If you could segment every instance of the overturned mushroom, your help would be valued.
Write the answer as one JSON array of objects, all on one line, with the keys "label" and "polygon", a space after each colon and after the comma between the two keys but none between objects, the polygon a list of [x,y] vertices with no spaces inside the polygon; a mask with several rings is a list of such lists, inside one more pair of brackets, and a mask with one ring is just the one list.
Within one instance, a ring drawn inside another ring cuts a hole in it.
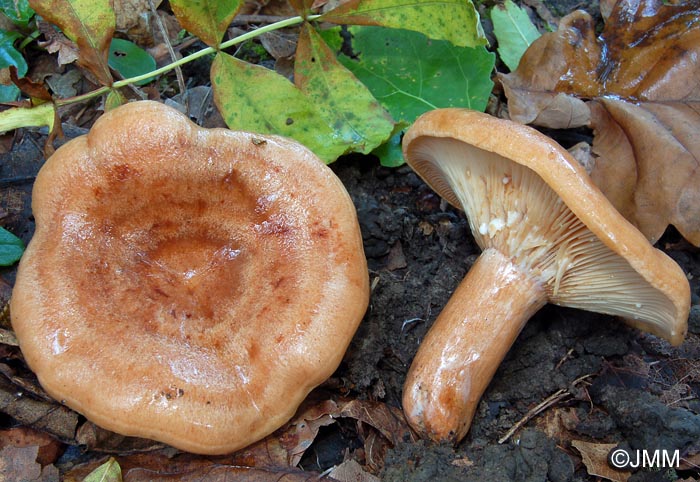
[{"label": "overturned mushroom", "polygon": [[465,211],[474,237],[483,252],[458,287],[424,339],[410,368],[404,388],[403,406],[410,423],[420,433],[436,441],[458,442],[467,433],[478,402],[497,368],[528,319],[547,302],[622,317],[632,325],[680,345],[686,332],[690,300],[689,284],[681,269],[618,213],[569,154],[552,140],[528,127],[470,110],[444,109],[423,114],[408,131],[403,140],[404,156],[410,166],[449,203]]},{"label": "overturned mushroom", "polygon": [[12,323],[26,359],[48,393],[99,425],[122,434],[155,439],[191,452],[228,453],[266,436],[287,421],[310,390],[326,379],[337,367],[368,305],[368,276],[356,214],[347,192],[331,170],[300,144],[280,137],[200,128],[172,108],[146,101],[128,104],[103,115],[88,134],[63,145],[43,166],[34,184],[33,201],[37,229],[20,264],[11,304]]}]

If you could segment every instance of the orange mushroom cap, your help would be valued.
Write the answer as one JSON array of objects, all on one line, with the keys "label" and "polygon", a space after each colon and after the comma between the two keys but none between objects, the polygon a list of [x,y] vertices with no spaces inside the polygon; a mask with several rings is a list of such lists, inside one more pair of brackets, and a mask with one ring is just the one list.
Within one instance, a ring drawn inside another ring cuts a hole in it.
[{"label": "orange mushroom cap", "polygon": [[655,247],[609,203],[576,160],[550,138],[526,126],[467,109],[440,109],[426,113],[417,120],[402,139],[405,161],[443,198],[466,213],[474,238],[484,252],[460,285],[422,343],[408,376],[404,392],[404,410],[415,429],[436,440],[458,441],[466,434],[478,401],[499,364],[529,317],[547,302],[623,317],[632,325],[662,337],[677,345],[681,343],[686,333],[690,301],[690,284],[678,265]]},{"label": "orange mushroom cap", "polygon": [[198,127],[177,111],[157,102],[144,101],[125,105],[103,115],[86,136],[76,138],[57,150],[41,169],[32,192],[36,231],[21,261],[11,302],[12,323],[26,360],[48,393],[101,426],[122,434],[155,439],[192,452],[216,454],[234,451],[267,435],[289,420],[306,394],[335,371],[368,305],[368,274],[355,209],[342,184],[327,166],[300,144],[286,138]]}]

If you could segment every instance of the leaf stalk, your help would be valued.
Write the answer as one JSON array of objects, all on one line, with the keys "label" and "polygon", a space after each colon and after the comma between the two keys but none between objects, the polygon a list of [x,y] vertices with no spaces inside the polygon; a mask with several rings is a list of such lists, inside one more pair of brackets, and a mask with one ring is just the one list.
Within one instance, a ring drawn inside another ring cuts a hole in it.
[{"label": "leaf stalk", "polygon": [[292,26],[297,25],[305,21],[312,21],[318,19],[322,15],[310,15],[305,18],[301,16],[290,17],[280,21],[269,24],[231,39],[220,44],[217,48],[207,47],[157,69],[142,75],[132,77],[114,82],[111,86],[104,86],[82,95],[56,100],[54,105],[59,106],[67,105],[88,100],[95,97],[108,93],[110,90],[117,89],[142,81],[170,71],[178,67],[198,59],[252,39],[269,32]]}]

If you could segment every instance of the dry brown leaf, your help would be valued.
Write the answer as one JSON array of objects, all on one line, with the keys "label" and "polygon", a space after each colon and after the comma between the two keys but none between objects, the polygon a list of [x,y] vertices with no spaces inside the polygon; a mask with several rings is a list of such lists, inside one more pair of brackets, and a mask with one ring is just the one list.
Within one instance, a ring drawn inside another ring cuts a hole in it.
[{"label": "dry brown leaf", "polygon": [[593,443],[577,440],[573,440],[572,444],[580,453],[589,475],[600,477],[616,482],[626,482],[631,475],[631,472],[618,470],[613,469],[609,464],[608,459],[609,453],[618,445],[614,444]]},{"label": "dry brown leaf", "polygon": [[59,474],[58,469],[52,465],[43,466],[37,462],[37,458],[39,447],[35,446],[17,447],[9,445],[3,448],[0,452],[0,482],[22,481],[25,482],[53,482],[59,480]]},{"label": "dry brown leaf", "polygon": [[161,448],[165,445],[161,443],[146,439],[133,437],[124,436],[104,429],[91,422],[87,421],[76,430],[75,442],[89,450],[93,450],[101,452],[127,454],[128,453],[140,451],[149,451]]},{"label": "dry brown leaf", "polygon": [[379,478],[365,471],[359,463],[353,459],[349,459],[332,469],[328,475],[339,482],[380,482]]},{"label": "dry brown leaf", "polygon": [[[340,400],[325,400],[301,409],[291,422],[273,435],[287,451],[288,462],[290,466],[296,466],[315,439],[320,427],[334,423],[337,418],[345,417],[354,419],[361,423],[358,431],[364,439],[367,464],[374,469],[378,468],[382,465],[384,453],[388,445],[394,446],[404,440],[411,439],[413,435],[401,412],[383,403],[370,401],[360,400],[338,399]],[[382,437],[378,439],[371,431],[363,430],[362,423],[378,432]],[[269,444],[270,440],[265,439],[262,443]]]},{"label": "dry brown leaf", "polygon": [[79,52],[77,46],[64,35],[47,22],[39,20],[37,24],[41,32],[47,40],[43,42],[38,42],[39,46],[44,48],[50,53],[58,53],[58,57],[57,61],[59,66],[74,63],[79,57]]},{"label": "dry brown leaf", "polygon": [[384,403],[366,400],[359,400],[355,399],[338,402],[339,414],[336,416],[353,418],[370,426],[377,430],[394,446],[402,442],[409,441],[416,441],[417,439],[409,427],[401,411]]},{"label": "dry brown leaf", "polygon": [[553,128],[563,128],[590,125],[595,133],[593,150],[597,157],[592,176],[615,206],[654,243],[672,223],[692,244],[700,245],[700,74],[700,25],[697,21],[700,11],[696,2],[685,5],[666,5],[659,0],[621,0],[612,10],[600,37],[596,37],[594,22],[586,12],[575,12],[562,19],[558,31],[543,35],[528,48],[516,72],[499,76],[506,92],[511,118],[522,123],[532,123]]},{"label": "dry brown leaf", "polygon": [[113,6],[115,14],[116,28],[118,32],[128,33],[130,29],[137,28],[147,28],[148,22],[148,15],[150,11],[150,3],[151,1],[156,9],[160,4],[162,0],[113,0]]},{"label": "dry brown leaf", "polygon": [[680,459],[680,465],[677,470],[700,470],[700,452],[692,454],[687,454]]},{"label": "dry brown leaf", "polygon": [[7,447],[17,447],[21,448],[30,447],[37,447],[37,452],[34,460],[42,466],[51,464],[55,462],[63,451],[63,445],[55,439],[45,433],[34,430],[28,427],[21,426],[3,430],[0,430],[0,449]]},{"label": "dry brown leaf", "polygon": [[700,101],[680,103],[662,102],[645,102],[636,104],[612,98],[600,98],[590,103],[595,136],[593,144],[593,152],[596,156],[595,166],[591,174],[594,181],[623,215],[634,224],[653,242],[659,239],[669,223],[674,225],[685,238],[696,246],[700,246]]},{"label": "dry brown leaf", "polygon": [[396,243],[392,245],[388,254],[387,258],[386,269],[390,271],[394,271],[399,269],[403,269],[407,267],[407,262],[402,247],[401,242],[397,241]]},{"label": "dry brown leaf", "polygon": [[546,434],[548,438],[555,440],[559,445],[566,446],[570,443],[574,436],[573,432],[579,420],[575,410],[568,407],[556,407],[547,411],[535,421],[536,427]]},{"label": "dry brown leaf", "polygon": [[276,481],[293,482],[334,481],[326,477],[322,479],[319,474],[311,473],[292,468],[278,468],[274,469],[232,466],[226,465],[213,465],[209,467],[204,467],[188,472],[174,473],[170,471],[166,473],[150,471],[146,469],[138,468],[124,472],[123,482],[155,482],[159,481],[198,482],[205,480],[209,482],[229,482],[233,480],[237,482],[265,482]]},{"label": "dry brown leaf", "polygon": [[18,347],[19,343],[13,331],[4,329],[5,328],[0,328],[0,344],[4,344],[6,345]]},{"label": "dry brown leaf", "polygon": [[260,36],[260,42],[268,53],[275,59],[293,57],[296,51],[297,45],[298,34],[296,33],[280,31],[273,31]]},{"label": "dry brown leaf", "polygon": [[[237,465],[231,456],[211,457],[182,453],[170,457],[166,451],[114,457],[121,468],[124,482],[159,481],[232,481],[266,482],[272,480],[280,480],[292,482],[313,481],[320,480],[320,475],[312,472],[306,472],[290,467],[249,467]],[[106,460],[99,460],[77,466],[64,474],[64,482],[75,482],[82,481],[86,476]]]},{"label": "dry brown leaf", "polygon": [[8,382],[4,375],[0,375],[0,411],[12,417],[19,422],[40,431],[44,431],[57,437],[62,440],[71,440],[78,424],[78,414],[55,402],[41,400],[24,392],[19,386]]}]

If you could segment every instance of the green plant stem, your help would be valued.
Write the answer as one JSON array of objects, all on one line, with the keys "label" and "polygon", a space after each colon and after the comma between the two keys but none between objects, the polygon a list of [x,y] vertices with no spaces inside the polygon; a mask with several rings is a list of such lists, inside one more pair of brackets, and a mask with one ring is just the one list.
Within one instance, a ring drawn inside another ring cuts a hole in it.
[{"label": "green plant stem", "polygon": [[19,50],[20,50],[24,49],[27,45],[38,38],[41,34],[40,30],[36,30],[32,32],[26,37],[24,39],[20,44],[19,46]]},{"label": "green plant stem", "polygon": [[292,17],[267,25],[224,42],[217,47],[219,48],[208,47],[193,53],[178,60],[148,73],[114,82],[111,86],[104,86],[82,95],[64,99],[57,99],[55,102],[56,106],[67,105],[87,100],[107,93],[111,90],[123,87],[167,72],[185,64],[205,56],[241,43],[259,36],[265,33],[292,26],[299,24],[305,21],[313,21],[322,15],[310,15],[305,18],[300,16]]}]

